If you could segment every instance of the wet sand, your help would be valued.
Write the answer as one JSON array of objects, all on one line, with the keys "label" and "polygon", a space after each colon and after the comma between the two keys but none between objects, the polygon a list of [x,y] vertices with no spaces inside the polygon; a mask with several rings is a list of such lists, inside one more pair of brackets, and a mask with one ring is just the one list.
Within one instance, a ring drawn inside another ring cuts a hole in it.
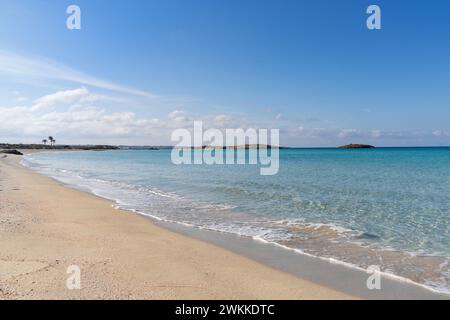
[{"label": "wet sand", "polygon": [[[111,202],[83,192],[64,187],[53,180],[28,170],[20,165],[20,156],[0,156],[0,299],[350,299],[354,296],[273,268],[216,245],[168,230],[153,223],[148,219],[126,211],[113,209]],[[81,290],[69,290],[66,285],[67,268],[72,265],[79,266],[81,271]]]}]

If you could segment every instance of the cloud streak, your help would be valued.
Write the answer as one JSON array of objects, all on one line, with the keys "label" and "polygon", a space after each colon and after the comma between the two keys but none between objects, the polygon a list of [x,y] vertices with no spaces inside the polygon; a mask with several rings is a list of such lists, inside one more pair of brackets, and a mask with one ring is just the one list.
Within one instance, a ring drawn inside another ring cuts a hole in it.
[{"label": "cloud streak", "polygon": [[31,57],[23,56],[8,52],[0,51],[0,72],[9,76],[13,76],[17,78],[22,78],[26,81],[31,77],[37,79],[42,79],[66,81],[125,94],[150,98],[157,98],[160,96],[151,93],[133,88],[96,77],[82,72],[48,59],[40,57]]}]

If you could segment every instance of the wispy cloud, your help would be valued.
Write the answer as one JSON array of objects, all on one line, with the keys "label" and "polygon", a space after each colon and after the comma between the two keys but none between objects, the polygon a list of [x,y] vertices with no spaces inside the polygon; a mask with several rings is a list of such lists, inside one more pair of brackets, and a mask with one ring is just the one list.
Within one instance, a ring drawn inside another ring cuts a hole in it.
[{"label": "wispy cloud", "polygon": [[34,104],[31,108],[32,111],[38,111],[53,105],[60,103],[71,103],[75,102],[84,98],[87,99],[91,96],[87,88],[83,87],[77,89],[71,90],[61,91],[41,97],[35,100]]},{"label": "wispy cloud", "polygon": [[30,77],[37,79],[44,79],[66,81],[88,86],[104,89],[120,93],[151,98],[158,98],[159,96],[149,92],[140,90],[99,78],[71,68],[67,66],[45,58],[24,56],[4,51],[0,51],[0,73],[4,74],[28,81]]},{"label": "wispy cloud", "polygon": [[434,136],[441,137],[450,137],[450,132],[448,131],[439,130],[435,130],[433,133]]}]

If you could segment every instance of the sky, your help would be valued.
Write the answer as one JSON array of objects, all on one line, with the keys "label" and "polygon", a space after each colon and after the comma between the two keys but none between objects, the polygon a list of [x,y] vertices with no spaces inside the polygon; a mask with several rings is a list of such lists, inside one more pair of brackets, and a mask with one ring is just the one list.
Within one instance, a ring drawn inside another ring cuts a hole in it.
[{"label": "sky", "polygon": [[[99,143],[139,145],[169,145],[172,131],[179,128],[192,128],[194,120],[202,120],[206,128],[275,128],[280,130],[281,145],[307,147],[335,146],[350,143],[366,143],[378,146],[450,146],[450,2],[443,0],[422,1],[338,0],[135,0],[130,1],[106,0],[0,0],[0,142],[39,143],[51,134],[59,144]],[[66,8],[73,3],[81,8],[81,30],[68,30]],[[381,8],[381,30],[368,30],[366,8],[373,3]]]}]

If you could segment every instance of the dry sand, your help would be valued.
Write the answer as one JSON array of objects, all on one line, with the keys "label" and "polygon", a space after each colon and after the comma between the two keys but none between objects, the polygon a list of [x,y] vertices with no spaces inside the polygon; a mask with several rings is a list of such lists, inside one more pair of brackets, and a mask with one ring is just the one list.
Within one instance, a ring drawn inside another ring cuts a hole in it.
[{"label": "dry sand", "polygon": [[[28,170],[20,165],[20,157],[9,155],[5,158],[0,154],[0,299],[347,299],[351,296],[267,267],[259,263],[211,244],[192,239],[152,224],[150,220],[127,211],[113,209],[111,202],[83,192],[64,187],[53,180]],[[81,290],[68,290],[66,286],[67,268],[71,265],[78,265],[81,269]]]}]

